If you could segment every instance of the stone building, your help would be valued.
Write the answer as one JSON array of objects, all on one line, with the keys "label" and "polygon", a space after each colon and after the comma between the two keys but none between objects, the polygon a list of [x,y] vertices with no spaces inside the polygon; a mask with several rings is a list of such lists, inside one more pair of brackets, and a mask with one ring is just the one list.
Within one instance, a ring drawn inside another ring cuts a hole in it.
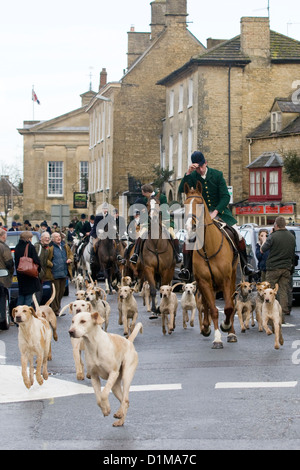
[{"label": "stone building", "polygon": [[24,137],[24,156],[23,215],[24,219],[39,223],[45,219],[49,222],[57,221],[57,217],[53,215],[55,209],[63,207],[68,219],[74,215],[84,213],[89,213],[87,209],[78,208],[77,210],[73,208],[74,192],[87,192],[87,185],[89,158],[89,117],[86,111],[87,105],[96,93],[90,90],[81,95],[81,107],[65,114],[46,121],[24,121],[24,127],[17,130]]},{"label": "stone building", "polygon": [[166,88],[166,109],[163,127],[162,158],[164,165],[174,168],[174,178],[171,185],[166,184],[166,192],[170,199],[180,199],[181,195],[177,194],[179,183],[189,164],[191,152],[201,149],[211,166],[222,170],[228,186],[232,186],[234,204],[247,199],[249,195],[249,172],[246,168],[258,152],[273,150],[262,142],[249,161],[250,146],[247,137],[269,114],[275,96],[287,96],[292,92],[292,88],[300,73],[300,42],[270,30],[268,18],[258,17],[246,17],[241,19],[241,30],[239,35],[230,40],[221,42],[204,53],[194,57],[157,83]]},{"label": "stone building", "polygon": [[[187,30],[187,0],[156,0],[151,2],[151,31],[147,33],[138,33],[132,28],[128,35],[128,69],[120,81],[119,89],[114,85],[108,85],[99,92],[93,106],[101,102],[103,107],[111,108],[110,115],[113,120],[113,135],[109,135],[110,145],[105,149],[104,143],[92,140],[90,148],[91,169],[90,176],[90,187],[95,189],[90,195],[94,208],[105,200],[117,206],[121,195],[128,190],[128,175],[137,178],[143,182],[150,182],[153,176],[152,165],[160,163],[160,146],[161,124],[165,114],[165,90],[157,85],[157,81],[165,76],[186,62],[191,56],[205,52],[205,47]],[[95,129],[99,123],[99,116],[92,106],[88,111],[91,117],[90,126]],[[101,180],[108,187],[105,193],[101,190]],[[93,186],[93,181],[100,181],[100,185]],[[107,137],[108,132],[105,128],[103,135]]]}]

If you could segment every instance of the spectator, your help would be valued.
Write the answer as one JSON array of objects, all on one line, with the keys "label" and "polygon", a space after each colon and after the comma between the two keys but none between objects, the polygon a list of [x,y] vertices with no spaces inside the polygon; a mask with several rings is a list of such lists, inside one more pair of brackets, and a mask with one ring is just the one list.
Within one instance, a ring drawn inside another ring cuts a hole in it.
[{"label": "spectator", "polygon": [[67,241],[70,247],[73,243],[74,237],[76,237],[76,233],[74,227],[74,226],[71,222],[68,227],[67,237]]},{"label": "spectator", "polygon": [[56,222],[55,221],[52,225],[52,233],[56,232],[59,233],[60,233],[60,228]]},{"label": "spectator", "polygon": [[14,221],[13,220],[11,228],[7,231],[17,231],[18,230],[17,225],[18,224]]},{"label": "spectator", "polygon": [[269,233],[267,229],[260,229],[258,235],[258,241],[256,245],[256,257],[258,261],[258,268],[260,272],[260,280],[261,282],[266,281],[266,261],[268,257],[269,253],[269,250],[263,253],[261,251],[261,246],[265,243],[267,236],[268,238]]},{"label": "spectator", "polygon": [[26,230],[29,231],[27,230],[31,231],[31,222],[30,224],[29,220],[25,220],[23,223],[23,230],[26,231]]},{"label": "spectator", "polygon": [[46,221],[42,221],[44,222],[41,222],[40,227],[40,231],[42,234],[45,230],[46,231],[50,234],[48,235],[51,235],[51,230]]},{"label": "spectator", "polygon": [[14,270],[14,264],[11,251],[7,244],[6,245],[7,233],[3,228],[0,228],[0,269],[6,269],[8,272],[8,276],[1,278],[1,284],[3,284],[6,288],[10,287]]},{"label": "spectator", "polygon": [[41,235],[39,242],[35,243],[34,247],[35,247],[36,251],[41,263],[41,270],[39,274],[40,284],[41,282],[40,290],[36,294],[37,302],[41,305],[43,294],[43,283],[51,279],[47,279],[47,268],[53,264],[48,261],[49,247],[50,239],[50,235],[46,229]]},{"label": "spectator", "polygon": [[277,282],[280,290],[278,292],[279,299],[282,309],[282,321],[284,324],[284,316],[289,314],[288,296],[290,279],[291,273],[294,267],[296,242],[293,234],[286,229],[285,217],[280,216],[276,218],[274,226],[274,232],[270,234],[260,249],[264,253],[270,249],[266,264],[266,281],[270,282],[273,288]]},{"label": "spectator", "polygon": [[[40,282],[39,278],[35,278],[22,273],[17,272],[19,291],[17,305],[24,305],[31,306],[32,302],[32,294],[40,290]],[[27,230],[21,233],[19,241],[15,248],[15,265],[17,270],[19,264],[20,258],[24,256],[24,254],[27,244],[28,246],[28,257],[32,258],[34,263],[39,266],[39,271],[40,273],[41,264],[40,260],[31,242],[33,237],[32,232]]]},{"label": "spectator", "polygon": [[55,286],[56,293],[55,298],[51,305],[56,315],[58,315],[61,305],[61,300],[64,294],[66,283],[67,276],[72,277],[72,267],[73,255],[68,245],[61,241],[61,235],[57,232],[53,232],[51,236],[51,243],[50,243],[48,259],[50,262],[50,266],[47,270],[46,276],[50,279]]}]

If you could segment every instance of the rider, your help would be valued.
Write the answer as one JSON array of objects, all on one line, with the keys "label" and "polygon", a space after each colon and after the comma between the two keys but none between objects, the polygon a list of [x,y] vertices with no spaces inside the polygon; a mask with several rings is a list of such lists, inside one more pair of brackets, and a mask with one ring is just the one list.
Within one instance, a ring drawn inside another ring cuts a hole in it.
[{"label": "rider", "polygon": [[[178,264],[181,260],[179,253],[179,242],[174,233],[174,222],[170,221],[170,217],[169,213],[166,208],[167,203],[167,199],[165,195],[160,193],[159,196],[159,202],[160,206],[164,204],[162,211],[162,222],[163,226],[167,229],[170,235],[170,239],[173,249],[176,262]],[[136,240],[135,245],[134,252],[129,261],[135,264],[137,263],[140,251],[141,243],[141,239],[147,238],[148,230],[148,215],[145,211],[144,214],[140,214],[141,218],[140,222],[141,226],[140,230],[138,233],[138,237]],[[158,191],[153,191],[153,186],[149,184],[146,184],[141,187],[142,192],[142,196],[138,198],[134,203],[142,205],[147,206],[149,199],[157,197]]]},{"label": "rider", "polygon": [[[179,188],[180,193],[184,192],[184,184],[186,183],[191,187],[196,188],[197,182],[200,181],[202,188],[202,194],[206,203],[212,219],[220,219],[228,225],[233,227],[236,231],[238,235],[239,241],[237,248],[239,252],[240,256],[241,265],[244,275],[248,276],[257,274],[252,267],[247,264],[247,257],[245,240],[240,233],[237,227],[237,221],[233,216],[228,206],[230,199],[226,182],[221,171],[208,167],[207,162],[202,152],[196,150],[191,156],[191,164],[181,182]],[[184,249],[184,266],[178,276],[182,280],[190,281],[192,252]]]},{"label": "rider", "polygon": [[90,222],[86,220],[86,216],[85,214],[81,214],[81,220],[76,224],[75,231],[77,235],[81,238],[81,241],[76,250],[77,261],[79,261],[83,252],[84,248],[88,242],[91,229],[91,227]]},{"label": "rider", "polygon": [[[93,226],[90,233],[90,239],[93,246],[91,253],[90,263],[93,264],[95,261],[95,248],[96,244],[99,240],[97,230],[101,229],[104,233],[106,230],[106,228],[111,229],[115,232],[114,227],[116,228],[116,232],[122,228],[126,228],[125,222],[118,227],[117,225],[118,221],[117,222],[116,212],[114,212],[115,216],[110,215],[108,212],[109,207],[107,202],[103,202],[101,210],[95,217]],[[123,259],[122,257],[118,252],[118,246],[117,249],[117,260],[122,263]],[[116,233],[112,233],[113,237],[115,238],[115,234]]]}]

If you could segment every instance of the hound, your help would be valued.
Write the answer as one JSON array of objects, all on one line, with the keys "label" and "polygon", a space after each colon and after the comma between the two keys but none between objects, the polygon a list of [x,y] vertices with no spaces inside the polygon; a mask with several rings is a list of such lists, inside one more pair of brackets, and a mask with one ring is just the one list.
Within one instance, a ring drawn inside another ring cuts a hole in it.
[{"label": "hound", "polygon": [[259,332],[263,332],[262,318],[262,307],[264,300],[264,292],[266,288],[271,288],[271,284],[266,281],[262,281],[264,282],[257,283],[256,286],[255,310],[256,314],[256,319],[258,323],[258,330]]},{"label": "hound", "polygon": [[146,306],[147,312],[151,312],[150,299],[151,298],[150,291],[150,286],[148,281],[145,281],[143,284],[142,289],[140,294],[143,299],[143,305]]},{"label": "hound", "polygon": [[252,317],[252,321],[251,326],[254,327],[254,320],[253,313],[255,306],[253,299],[252,292],[254,284],[244,281],[237,285],[237,290],[234,292],[233,297],[234,305],[234,309],[238,316],[241,328],[241,332],[245,333],[246,329],[249,329],[250,317]]},{"label": "hound", "polygon": [[275,284],[275,288],[266,288],[264,291],[264,301],[262,307],[262,315],[263,327],[267,334],[268,335],[273,334],[268,325],[268,322],[270,322],[273,328],[275,335],[275,341],[274,348],[279,349],[284,343],[281,326],[282,322],[282,309],[280,304],[276,299],[276,295],[278,291],[278,284]]},{"label": "hound", "polygon": [[[48,321],[44,318],[38,317],[33,308],[25,305],[21,306],[18,306],[11,311],[15,322],[19,325],[18,332],[18,338],[19,348],[21,355],[22,375],[25,386],[29,389],[34,384],[34,366],[33,361],[35,355],[36,357],[36,379],[40,386],[43,384],[43,379],[48,380],[47,360],[50,352],[50,347],[52,335],[52,331]],[[27,372],[27,366],[29,360],[29,378]]]},{"label": "hound", "polygon": [[138,308],[136,300],[133,295],[133,289],[128,286],[124,286],[120,288],[120,299],[121,305],[122,319],[124,330],[124,336],[128,336],[128,329],[132,334],[138,315]]},{"label": "hound", "polygon": [[180,303],[181,301],[183,320],[183,328],[185,329],[187,328],[187,324],[189,321],[189,313],[187,312],[191,311],[191,315],[190,324],[191,327],[194,327],[194,323],[196,308],[196,301],[195,297],[196,289],[196,284],[194,281],[193,283],[183,284],[183,292]]},{"label": "hound", "polygon": [[172,291],[172,287],[167,285],[160,286],[160,292],[162,299],[159,307],[162,318],[162,329],[164,336],[166,333],[166,321],[167,323],[168,334],[170,334],[174,331],[175,327],[175,322],[178,304],[177,295]]},{"label": "hound", "polygon": [[[55,297],[55,286],[56,285],[52,284],[52,294],[50,298],[46,303],[45,305],[39,305],[37,301],[36,296],[34,293],[32,297],[35,306],[35,310],[38,317],[41,317],[46,319],[49,323],[52,328],[53,332],[53,338],[56,342],[58,340],[57,329],[57,318],[53,310],[50,306],[50,305],[53,301]],[[50,354],[51,356],[51,351]]]},{"label": "hound", "polygon": [[[87,353],[87,365],[96,397],[97,403],[101,409],[104,416],[108,416],[111,410],[108,398],[111,390],[120,402],[120,408],[113,416],[118,419],[113,424],[113,426],[122,426],[125,421],[129,404],[129,391],[138,363],[138,355],[134,347],[133,342],[139,331],[142,331],[142,324],[138,323],[127,340],[119,335],[106,333],[101,327],[103,320],[101,316],[97,313],[82,312],[72,318],[72,325],[69,331],[71,338],[83,339]],[[101,379],[107,380],[105,387],[101,391]]]}]

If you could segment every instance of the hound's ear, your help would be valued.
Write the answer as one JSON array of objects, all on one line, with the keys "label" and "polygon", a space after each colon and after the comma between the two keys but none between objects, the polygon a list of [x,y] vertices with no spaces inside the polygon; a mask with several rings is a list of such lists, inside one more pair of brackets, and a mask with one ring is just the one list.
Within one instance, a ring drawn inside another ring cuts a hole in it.
[{"label": "hound's ear", "polygon": [[275,294],[277,294],[279,286],[276,282],[274,290]]},{"label": "hound's ear", "polygon": [[16,312],[16,308],[13,308],[12,312],[12,316],[14,319]]},{"label": "hound's ear", "polygon": [[29,309],[32,315],[36,318],[38,318],[38,317],[35,311],[32,307],[29,307]]},{"label": "hound's ear", "polygon": [[87,302],[88,308],[88,310],[86,310],[92,313],[92,306],[91,302]]},{"label": "hound's ear", "polygon": [[99,324],[101,326],[103,324],[104,320],[100,315],[98,312],[95,312],[91,314],[91,316],[95,324]]},{"label": "hound's ear", "polygon": [[85,284],[86,288],[89,286],[89,282],[86,280],[85,279]]},{"label": "hound's ear", "polygon": [[187,194],[189,193],[190,189],[189,185],[186,183],[184,183],[184,193]]},{"label": "hound's ear", "polygon": [[70,314],[73,314],[73,303],[71,303],[70,302],[69,307]]}]

